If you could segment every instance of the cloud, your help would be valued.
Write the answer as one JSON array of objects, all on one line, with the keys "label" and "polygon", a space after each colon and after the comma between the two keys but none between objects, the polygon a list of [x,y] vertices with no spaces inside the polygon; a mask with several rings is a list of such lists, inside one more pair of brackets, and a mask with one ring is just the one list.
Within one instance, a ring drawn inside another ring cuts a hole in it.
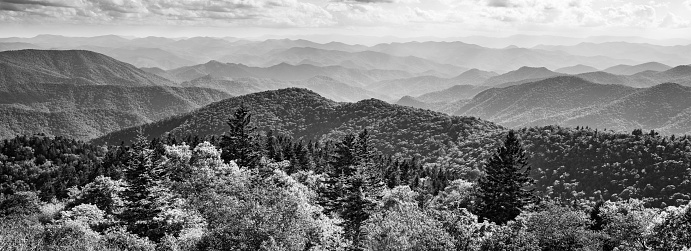
[{"label": "cloud", "polygon": [[603,15],[606,18],[608,25],[621,26],[648,27],[653,26],[656,22],[656,11],[654,7],[647,5],[635,5],[628,3],[620,6],[604,8],[602,11]]},{"label": "cloud", "polygon": [[[474,29],[478,27],[489,29],[499,27],[510,28],[524,26],[555,28],[564,27],[682,27],[688,24],[683,13],[660,15],[656,13],[670,6],[663,4],[632,4],[632,0],[619,0],[615,2],[587,0],[308,0],[0,0],[0,23],[32,23],[113,24],[136,25],[140,24],[165,25],[261,27],[328,27],[332,28],[383,27],[396,27],[404,29],[434,29],[435,25],[453,26]],[[685,0],[684,4],[691,9],[691,0]]]},{"label": "cloud", "polygon": [[70,7],[72,6],[56,1],[48,1],[28,0],[2,0],[0,3],[6,4],[21,5],[36,5],[41,6],[60,7]]},{"label": "cloud", "polygon": [[332,2],[354,3],[374,4],[375,3],[395,3],[402,4],[417,3],[420,1],[416,0],[332,0]]},{"label": "cloud", "polygon": [[14,22],[30,22],[47,23],[58,22],[96,24],[111,24],[115,22],[122,24],[163,24],[223,26],[228,25],[317,27],[331,25],[335,23],[332,15],[321,7],[311,3],[294,0],[139,0],[67,0],[60,1],[44,0],[0,0],[0,15],[7,17],[0,20]]},{"label": "cloud", "polygon": [[665,17],[661,22],[658,27],[669,28],[686,28],[691,27],[691,21],[682,18],[670,12]]}]

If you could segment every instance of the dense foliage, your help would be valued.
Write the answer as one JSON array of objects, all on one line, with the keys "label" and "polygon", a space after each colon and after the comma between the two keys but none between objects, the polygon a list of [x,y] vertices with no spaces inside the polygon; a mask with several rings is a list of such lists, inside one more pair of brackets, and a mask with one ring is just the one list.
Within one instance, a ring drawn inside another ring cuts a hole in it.
[{"label": "dense foliage", "polygon": [[[220,137],[176,137],[148,140],[141,136],[131,145],[96,146],[88,143],[39,135],[5,140],[0,145],[2,165],[2,195],[0,199],[0,249],[103,250],[490,250],[663,250],[688,248],[691,207],[686,199],[689,153],[687,136],[663,137],[654,132],[623,134],[581,128],[573,129],[555,127],[529,128],[506,134],[500,131],[464,135],[433,151],[438,155],[421,160],[409,151],[379,150],[382,140],[373,130],[345,131],[307,142],[278,130],[264,130],[249,121],[259,119],[244,109],[236,109],[227,120],[227,131]],[[511,176],[521,191],[530,179],[527,170],[535,181],[535,190],[544,200],[524,200],[506,217],[491,217],[481,203],[493,187],[501,187],[501,178]],[[640,193],[648,186],[657,187],[674,182],[674,196],[661,193]],[[360,109],[377,114],[376,103],[358,103]],[[513,176],[501,173],[509,166],[516,168]],[[656,173],[657,179],[645,178],[641,172]],[[628,193],[613,196],[615,189],[629,189]],[[641,181],[648,182],[640,191]]]}]

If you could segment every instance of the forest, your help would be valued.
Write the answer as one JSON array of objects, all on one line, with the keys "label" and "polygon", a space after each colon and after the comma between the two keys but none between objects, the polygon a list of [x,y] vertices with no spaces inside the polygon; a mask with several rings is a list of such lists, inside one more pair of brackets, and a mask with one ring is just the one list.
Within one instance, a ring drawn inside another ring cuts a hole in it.
[{"label": "forest", "polygon": [[[0,142],[0,250],[683,250],[691,248],[691,207],[689,203],[691,148],[688,136],[662,136],[653,131],[636,130],[629,134],[587,128],[539,127],[469,134],[458,138],[458,144],[435,149],[433,156],[422,157],[411,150],[394,152],[376,149],[383,144],[368,128],[309,142],[275,130],[259,130],[250,111],[241,105],[226,121],[226,131],[219,135],[175,136],[148,139],[141,134],[130,144],[99,145],[62,137],[40,135],[20,136]],[[422,137],[431,132],[409,132]]]}]

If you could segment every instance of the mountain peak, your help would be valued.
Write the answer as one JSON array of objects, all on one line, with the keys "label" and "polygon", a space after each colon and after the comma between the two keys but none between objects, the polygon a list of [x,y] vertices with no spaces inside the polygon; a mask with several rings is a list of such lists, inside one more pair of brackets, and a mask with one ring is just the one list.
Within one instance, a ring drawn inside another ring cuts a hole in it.
[{"label": "mountain peak", "polygon": [[159,76],[144,71],[134,66],[117,60],[99,53],[83,50],[30,50],[7,51],[0,52],[0,64],[5,64],[6,68],[11,68],[0,82],[0,86],[24,86],[29,83],[44,83],[61,84],[65,83],[87,85],[110,85],[133,86],[171,85],[175,84]]},{"label": "mountain peak", "polygon": [[595,72],[599,71],[598,69],[590,66],[581,64],[577,64],[577,65],[556,69],[555,72],[570,74],[574,75],[579,74],[591,72]]},{"label": "mountain peak", "polygon": [[379,108],[384,107],[392,105],[382,100],[371,98],[370,99],[366,99],[356,102],[354,105],[361,107]]},{"label": "mountain peak", "polygon": [[685,87],[679,84],[675,83],[667,82],[668,83],[664,83],[651,87],[651,89],[662,90],[668,90],[673,91],[685,89],[687,89],[690,87]]},{"label": "mountain peak", "polygon": [[550,70],[545,67],[537,67],[523,66],[516,70],[517,71],[546,71],[553,72]]}]

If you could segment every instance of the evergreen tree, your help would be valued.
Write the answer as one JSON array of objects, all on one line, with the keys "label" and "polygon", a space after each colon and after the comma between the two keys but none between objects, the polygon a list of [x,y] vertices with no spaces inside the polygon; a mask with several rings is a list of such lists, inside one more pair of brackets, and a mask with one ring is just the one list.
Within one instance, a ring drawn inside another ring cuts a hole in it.
[{"label": "evergreen tree", "polygon": [[326,189],[322,193],[323,199],[322,204],[327,212],[339,214],[344,221],[340,224],[344,229],[344,236],[352,242],[351,250],[361,250],[361,242],[364,237],[361,228],[369,217],[376,204],[378,190],[382,185],[378,178],[372,171],[373,163],[372,152],[368,142],[369,136],[366,130],[357,136],[350,134],[346,135],[342,141],[336,144],[335,154],[330,162],[330,168],[326,182]]},{"label": "evergreen tree", "polygon": [[230,128],[228,132],[223,135],[220,144],[222,151],[221,157],[225,162],[234,161],[240,166],[247,167],[255,167],[258,165],[261,155],[260,147],[256,141],[254,133],[256,128],[250,125],[251,119],[251,115],[248,109],[243,105],[237,109],[232,117],[228,119],[227,123]]},{"label": "evergreen tree", "polygon": [[497,151],[490,159],[485,167],[485,171],[486,175],[479,180],[478,185],[478,204],[476,208],[477,215],[498,224],[503,224],[516,218],[525,206],[536,201],[536,197],[534,194],[534,189],[530,188],[535,182],[529,175],[531,169],[527,162],[524,149],[522,147],[518,138],[513,130],[510,130],[503,146],[497,149]]},{"label": "evergreen tree", "polygon": [[162,212],[168,201],[167,192],[161,183],[163,178],[163,169],[160,163],[160,156],[158,157],[156,151],[151,149],[145,138],[140,134],[131,148],[129,154],[130,158],[127,162],[124,172],[125,180],[127,184],[123,193],[123,198],[125,202],[125,208],[120,217],[127,225],[129,231],[138,235],[148,237],[153,240],[157,240],[164,236],[164,234],[155,218]]}]

